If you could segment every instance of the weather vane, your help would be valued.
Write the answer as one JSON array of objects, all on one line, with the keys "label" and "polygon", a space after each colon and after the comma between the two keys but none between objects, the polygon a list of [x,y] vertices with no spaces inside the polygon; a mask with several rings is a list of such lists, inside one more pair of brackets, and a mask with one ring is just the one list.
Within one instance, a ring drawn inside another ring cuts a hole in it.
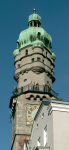
[{"label": "weather vane", "polygon": [[36,9],[34,7],[33,11],[35,14]]}]

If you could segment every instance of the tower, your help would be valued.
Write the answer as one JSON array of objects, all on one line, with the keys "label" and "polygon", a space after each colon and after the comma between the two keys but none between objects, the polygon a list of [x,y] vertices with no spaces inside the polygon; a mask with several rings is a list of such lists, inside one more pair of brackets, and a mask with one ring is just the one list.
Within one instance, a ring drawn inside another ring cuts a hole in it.
[{"label": "tower", "polygon": [[55,68],[54,62],[56,57],[54,53],[51,52],[52,44],[52,39],[50,35],[41,27],[41,17],[37,14],[35,14],[35,11],[37,10],[33,9],[34,13],[33,14],[29,16],[28,21],[29,28],[21,32],[17,41],[17,48],[13,53],[15,60],[14,64],[15,66],[15,71],[14,78],[17,82],[18,83],[16,88],[15,88],[13,92],[13,96],[11,97],[9,106],[11,109],[12,114],[13,118],[12,137],[12,145],[11,150],[23,150],[24,140],[26,141],[30,139],[31,129],[31,125],[33,124],[34,118],[35,115],[43,99],[43,98],[52,99],[52,96],[55,100],[56,99],[57,93],[55,93],[52,89],[52,82],[53,84],[55,80],[54,73],[54,66]]}]

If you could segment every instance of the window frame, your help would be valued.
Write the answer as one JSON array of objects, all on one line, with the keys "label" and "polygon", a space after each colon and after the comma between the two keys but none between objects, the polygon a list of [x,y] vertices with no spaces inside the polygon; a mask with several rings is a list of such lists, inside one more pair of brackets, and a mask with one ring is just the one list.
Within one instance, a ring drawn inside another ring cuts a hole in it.
[{"label": "window frame", "polygon": [[20,68],[20,64],[18,64],[18,68]]},{"label": "window frame", "polygon": [[28,53],[28,49],[25,50],[25,54],[27,57]]},{"label": "window frame", "polygon": [[44,133],[43,132],[44,140],[44,146],[48,145],[47,144],[47,125],[46,125],[43,131]]},{"label": "window frame", "polygon": [[37,57],[37,61],[40,62],[41,61],[40,57]]},{"label": "window frame", "polygon": [[32,58],[31,60],[32,64],[34,62],[34,58]]}]

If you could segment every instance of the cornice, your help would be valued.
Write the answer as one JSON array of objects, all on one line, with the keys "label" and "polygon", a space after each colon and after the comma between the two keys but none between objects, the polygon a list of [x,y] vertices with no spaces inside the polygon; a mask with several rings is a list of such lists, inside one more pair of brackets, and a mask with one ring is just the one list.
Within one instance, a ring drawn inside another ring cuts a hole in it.
[{"label": "cornice", "polygon": [[14,62],[14,66],[16,63],[16,62],[20,61],[26,57],[29,57],[36,54],[42,55],[42,56],[47,59],[51,62],[51,66],[52,65],[55,67],[54,63],[52,63],[51,59],[50,59],[43,54],[39,53],[31,53],[33,54],[29,54],[22,57]]}]

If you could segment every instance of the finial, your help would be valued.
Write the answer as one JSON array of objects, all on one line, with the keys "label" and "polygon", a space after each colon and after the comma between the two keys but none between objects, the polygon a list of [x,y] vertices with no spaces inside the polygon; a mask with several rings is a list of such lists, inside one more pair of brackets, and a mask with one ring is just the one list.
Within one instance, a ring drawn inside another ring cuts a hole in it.
[{"label": "finial", "polygon": [[36,9],[34,7],[33,11],[35,14]]}]

